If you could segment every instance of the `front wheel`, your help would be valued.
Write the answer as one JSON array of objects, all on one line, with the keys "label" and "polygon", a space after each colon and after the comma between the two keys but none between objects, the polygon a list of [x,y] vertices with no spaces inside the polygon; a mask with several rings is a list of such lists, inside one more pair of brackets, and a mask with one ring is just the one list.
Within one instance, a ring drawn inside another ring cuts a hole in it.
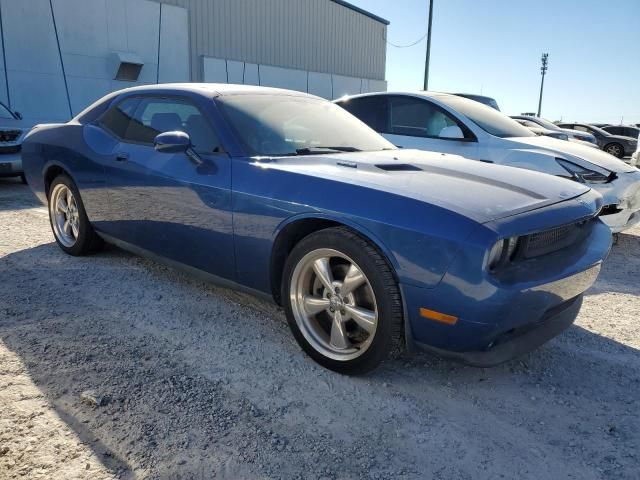
[{"label": "front wheel", "polygon": [[77,188],[72,180],[66,175],[62,174],[55,178],[51,184],[49,192],[49,216],[52,229],[56,241],[62,250],[71,255],[77,256],[86,254],[99,249],[103,243],[93,229],[89,221]]},{"label": "front wheel", "polygon": [[372,244],[347,228],[338,227],[320,231],[306,237],[296,245],[288,258],[285,266],[282,297],[289,325],[298,343],[315,361],[325,367],[343,374],[360,374],[371,370],[390,355],[399,353],[402,349],[403,316],[400,292],[390,267],[386,260]]},{"label": "front wheel", "polygon": [[605,146],[604,151],[618,158],[623,158],[624,156],[624,149],[621,144],[616,143],[612,143]]}]

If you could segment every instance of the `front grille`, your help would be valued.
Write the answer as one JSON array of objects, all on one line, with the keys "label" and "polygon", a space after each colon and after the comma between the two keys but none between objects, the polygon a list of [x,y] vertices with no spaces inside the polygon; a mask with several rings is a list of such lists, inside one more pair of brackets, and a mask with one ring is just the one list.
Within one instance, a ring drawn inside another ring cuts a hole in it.
[{"label": "front grille", "polygon": [[522,256],[527,259],[542,256],[565,248],[579,241],[586,233],[593,219],[579,222],[524,236],[521,240],[521,244],[519,249]]},{"label": "front grille", "polygon": [[6,131],[0,131],[0,142],[5,143],[15,142],[19,137],[21,133],[21,131],[17,130],[8,130]]}]

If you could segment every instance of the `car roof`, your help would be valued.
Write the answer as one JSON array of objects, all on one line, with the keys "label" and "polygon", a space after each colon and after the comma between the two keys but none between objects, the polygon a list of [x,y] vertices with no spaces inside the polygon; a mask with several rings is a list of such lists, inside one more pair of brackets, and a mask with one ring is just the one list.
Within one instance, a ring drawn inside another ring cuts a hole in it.
[{"label": "car roof", "polygon": [[448,97],[465,98],[456,96],[458,95],[443,92],[431,91],[417,90],[413,91],[410,90],[406,91],[396,91],[374,92],[350,95],[346,95],[335,100],[338,101],[345,99],[352,98],[356,98],[372,96],[387,96],[398,95],[420,97],[434,98],[441,97]]},{"label": "car roof", "polygon": [[220,96],[250,94],[263,94],[280,95],[297,96],[313,98],[319,98],[319,97],[303,92],[277,88],[249,85],[210,83],[167,83],[163,84],[159,84],[136,86],[113,92],[118,95],[129,93],[152,93],[160,91],[165,92],[171,90],[182,92],[189,92],[214,96]]}]

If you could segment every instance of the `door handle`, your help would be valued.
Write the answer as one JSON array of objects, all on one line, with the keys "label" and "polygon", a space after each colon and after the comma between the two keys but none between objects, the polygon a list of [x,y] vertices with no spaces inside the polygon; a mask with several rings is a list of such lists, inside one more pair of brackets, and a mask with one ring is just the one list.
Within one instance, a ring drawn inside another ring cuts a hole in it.
[{"label": "door handle", "polygon": [[117,154],[115,159],[120,162],[124,162],[128,161],[129,157],[129,155],[128,154],[124,152],[121,152]]}]

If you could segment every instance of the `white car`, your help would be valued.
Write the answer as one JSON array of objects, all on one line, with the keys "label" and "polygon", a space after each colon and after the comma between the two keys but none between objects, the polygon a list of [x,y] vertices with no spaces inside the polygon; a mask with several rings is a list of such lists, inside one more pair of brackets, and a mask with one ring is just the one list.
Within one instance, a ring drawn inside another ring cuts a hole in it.
[{"label": "white car", "polygon": [[504,114],[480,103],[454,95],[432,92],[381,92],[341,98],[335,102],[341,106],[400,147],[456,154],[470,159],[534,170],[577,181],[588,185],[602,194],[605,202],[600,218],[616,233],[626,230],[640,221],[640,170],[602,151],[575,143],[537,135]]}]

